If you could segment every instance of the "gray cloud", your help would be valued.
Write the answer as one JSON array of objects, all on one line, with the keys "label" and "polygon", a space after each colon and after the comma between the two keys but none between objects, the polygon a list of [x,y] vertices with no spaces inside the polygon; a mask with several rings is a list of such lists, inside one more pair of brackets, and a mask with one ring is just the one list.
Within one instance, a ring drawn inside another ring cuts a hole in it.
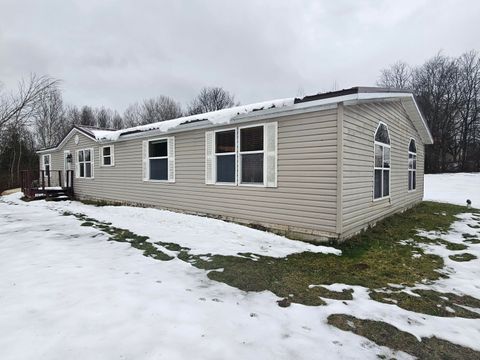
[{"label": "gray cloud", "polygon": [[357,85],[373,85],[382,67],[401,59],[413,64],[420,63],[440,50],[454,56],[478,46],[480,3],[475,1],[325,1],[228,1],[158,1],[154,0],[132,1],[51,0],[35,1],[2,0],[0,16],[0,81],[12,87],[18,79],[32,71],[61,78],[66,101],[77,104],[106,105],[122,111],[130,102],[165,93],[186,104],[204,85],[220,85],[233,92],[242,103],[315,92]]}]

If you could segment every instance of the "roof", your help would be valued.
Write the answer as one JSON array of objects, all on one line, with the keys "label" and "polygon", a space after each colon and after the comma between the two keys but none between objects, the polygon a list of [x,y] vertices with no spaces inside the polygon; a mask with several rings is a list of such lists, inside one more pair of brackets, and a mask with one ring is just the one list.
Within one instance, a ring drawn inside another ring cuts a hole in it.
[{"label": "roof", "polygon": [[277,109],[289,107],[294,104],[294,98],[288,98],[284,99],[279,99],[228,108],[201,114],[194,115],[148,124],[120,130],[113,132],[109,131],[97,130],[93,131],[98,140],[115,141],[124,136],[155,130],[165,133],[175,128],[190,124],[201,122],[207,122],[211,125],[220,125],[229,123],[233,119],[238,116],[270,109]]},{"label": "roof", "polygon": [[68,132],[60,142],[56,145],[52,147],[40,149],[36,152],[43,152],[55,150],[61,148],[66,141],[68,141],[75,132],[79,132],[86,136],[95,141],[99,141],[98,134],[103,132],[108,133],[114,132],[117,130],[109,129],[105,129],[97,127],[84,125],[73,125]]},{"label": "roof", "polygon": [[[352,88],[306,96],[301,98],[286,98],[239,106],[201,114],[182,117],[170,120],[143,125],[120,130],[102,129],[89,126],[74,126],[71,131],[77,130],[96,141],[103,142],[110,142],[137,136],[146,136],[152,133],[167,133],[180,130],[199,127],[207,127],[228,124],[236,120],[252,120],[260,115],[273,117],[285,112],[334,104],[342,102],[349,104],[369,100],[377,100],[397,98],[401,101],[408,115],[411,119],[425,144],[432,144],[433,140],[423,116],[420,111],[413,95],[410,91],[401,89],[370,87],[352,87]],[[70,134],[70,132],[60,144],[53,148],[41,150],[39,152],[49,151],[58,148]]]},{"label": "roof", "polygon": [[320,93],[313,95],[309,95],[302,98],[295,98],[295,103],[300,103],[318,100],[333,98],[348,95],[363,93],[394,93],[411,93],[411,91],[402,89],[391,88],[371,87],[354,87],[335,91]]}]

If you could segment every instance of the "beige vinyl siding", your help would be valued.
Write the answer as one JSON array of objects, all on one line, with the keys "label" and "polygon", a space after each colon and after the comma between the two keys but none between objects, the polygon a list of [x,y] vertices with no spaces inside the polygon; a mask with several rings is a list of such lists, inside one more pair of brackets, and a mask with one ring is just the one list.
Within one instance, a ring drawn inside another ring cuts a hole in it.
[{"label": "beige vinyl siding", "polygon": [[337,130],[336,125],[336,108],[318,112],[314,112],[276,118],[271,120],[253,122],[248,124],[262,123],[272,121],[278,121],[278,150],[277,154],[278,174],[277,188],[211,185],[205,185],[205,130],[191,130],[167,135],[175,137],[175,183],[163,183],[142,181],[142,142],[145,138],[133,139],[116,142],[114,147],[115,165],[111,167],[100,167],[99,144],[80,134],[80,144],[75,145],[73,136],[55,155],[52,159],[57,169],[57,160],[63,170],[63,150],[71,150],[75,160],[75,150],[93,147],[95,152],[94,179],[74,179],[75,194],[80,197],[137,203],[189,212],[213,215],[244,222],[250,222],[271,225],[278,225],[282,228],[335,237],[336,215]]},{"label": "beige vinyl siding", "polygon": [[[424,146],[418,134],[399,101],[389,101],[387,102],[374,102],[351,106],[345,106],[343,122],[344,129],[343,164],[343,232],[342,237],[347,237],[374,222],[393,213],[409,207],[422,200],[423,196],[424,152]],[[373,201],[374,161],[374,134],[380,121],[386,123],[389,129],[391,144],[391,178],[390,199],[385,199]],[[408,149],[410,138],[414,138],[417,146],[417,190],[408,192]]]}]

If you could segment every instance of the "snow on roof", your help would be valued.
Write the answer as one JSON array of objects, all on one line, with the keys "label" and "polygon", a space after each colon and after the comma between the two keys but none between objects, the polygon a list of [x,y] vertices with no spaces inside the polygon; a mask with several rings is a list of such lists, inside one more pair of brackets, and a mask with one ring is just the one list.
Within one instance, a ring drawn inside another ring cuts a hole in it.
[{"label": "snow on roof", "polygon": [[94,138],[99,139],[97,136],[98,136],[116,131],[116,130],[111,129],[101,128],[93,126],[83,125],[75,125],[74,127],[88,135]]},{"label": "snow on roof", "polygon": [[225,125],[230,123],[235,117],[257,111],[272,109],[301,108],[308,106],[320,106],[345,101],[359,101],[376,99],[395,98],[399,98],[410,116],[422,139],[427,144],[432,144],[433,140],[426,123],[417,105],[413,95],[409,90],[372,87],[354,87],[352,88],[306,96],[302,98],[289,98],[266,101],[252,104],[244,105],[201,114],[182,117],[175,119],[138,126],[119,130],[115,130],[92,128],[85,129],[92,137],[98,141],[116,141],[122,136],[155,130],[162,133],[166,133],[179,126],[200,121],[206,121],[211,125]]},{"label": "snow on roof", "polygon": [[294,104],[294,98],[286,98],[256,103],[247,105],[243,105],[211,112],[183,117],[175,119],[158,122],[129,128],[115,131],[90,129],[97,140],[116,141],[120,136],[128,134],[153,130],[158,130],[162,132],[167,132],[172,129],[181,125],[204,120],[208,121],[213,125],[219,125],[228,124],[236,115],[247,114],[254,111],[264,110],[274,108],[288,107]]}]

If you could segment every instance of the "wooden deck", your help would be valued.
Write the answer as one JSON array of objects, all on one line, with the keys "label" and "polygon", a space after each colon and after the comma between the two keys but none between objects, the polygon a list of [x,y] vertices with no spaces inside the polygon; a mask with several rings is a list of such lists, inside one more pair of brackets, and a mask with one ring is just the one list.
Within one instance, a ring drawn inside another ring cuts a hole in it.
[{"label": "wooden deck", "polygon": [[61,200],[71,199],[74,195],[73,182],[73,170],[68,170],[64,171],[60,170],[41,170],[37,171],[27,170],[23,170],[21,173],[21,189],[25,197],[32,200],[38,199]]}]

